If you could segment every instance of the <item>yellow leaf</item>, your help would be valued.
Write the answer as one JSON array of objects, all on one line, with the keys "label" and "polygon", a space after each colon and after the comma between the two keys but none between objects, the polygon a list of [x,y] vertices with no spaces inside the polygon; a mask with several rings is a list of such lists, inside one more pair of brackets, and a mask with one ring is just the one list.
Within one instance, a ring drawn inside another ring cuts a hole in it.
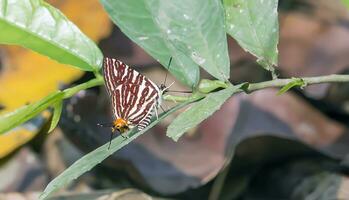
[{"label": "yellow leaf", "polygon": [[9,154],[13,151],[18,147],[21,146],[29,141],[40,131],[40,127],[44,125],[45,121],[49,119],[51,114],[50,111],[46,110],[34,119],[31,120],[25,123],[21,126],[14,129],[5,134],[0,135],[0,158],[2,158]]},{"label": "yellow leaf", "polygon": [[[0,104],[6,108],[0,110],[0,114],[11,111],[27,103],[36,101],[46,96],[53,91],[57,90],[61,85],[68,84],[82,76],[83,72],[69,66],[58,63],[48,58],[26,49],[15,46],[0,46],[2,58],[2,71],[0,71]],[[88,36],[93,40],[97,41],[109,35],[112,28],[112,24],[109,19],[98,0],[90,0],[86,1],[76,0],[50,0],[48,2],[60,10]],[[5,155],[11,152],[19,146],[27,142],[36,135],[39,130],[35,131],[29,130],[25,131],[25,125],[23,129],[17,129],[3,136],[0,136],[0,158]],[[12,138],[21,138],[18,142],[14,142]]]}]

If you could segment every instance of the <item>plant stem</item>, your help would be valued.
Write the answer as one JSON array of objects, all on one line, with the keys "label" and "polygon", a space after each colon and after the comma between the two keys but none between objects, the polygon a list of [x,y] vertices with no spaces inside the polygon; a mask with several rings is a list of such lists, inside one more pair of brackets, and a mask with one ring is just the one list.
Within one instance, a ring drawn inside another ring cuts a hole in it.
[{"label": "plant stem", "polygon": [[68,98],[72,96],[78,92],[85,89],[93,87],[100,85],[101,85],[105,82],[104,81],[102,77],[98,77],[96,78],[91,80],[76,86],[71,88],[69,88],[63,91],[64,93],[64,97],[62,98]]},{"label": "plant stem", "polygon": [[[294,78],[289,78],[287,79],[278,79],[267,81],[256,83],[250,83],[247,88],[243,89],[246,93],[250,93],[262,89],[274,87],[281,87],[286,85],[294,80]],[[307,85],[323,83],[344,82],[349,82],[349,75],[341,75],[334,74],[330,75],[313,77],[305,77],[301,78],[304,82]],[[82,90],[100,85],[104,82],[102,77],[98,75],[98,77],[89,81],[71,88],[64,90],[64,98],[68,98],[72,96],[76,93]],[[193,93],[193,96],[180,96],[168,95],[164,95],[164,99],[168,101],[184,102],[189,100],[193,98],[196,98],[195,95],[201,95],[200,99],[201,98],[206,95],[197,93]]]},{"label": "plant stem", "polygon": [[[305,83],[307,85],[323,83],[343,82],[349,82],[349,75],[341,75],[334,74],[330,75],[313,77],[305,77],[301,78]],[[244,90],[247,94],[248,93],[258,90],[273,87],[280,87],[284,86],[293,81],[295,80],[291,78],[287,78],[289,79],[277,79],[263,82],[255,83],[250,83],[248,87]]]},{"label": "plant stem", "polygon": [[103,78],[103,77],[99,71],[95,71],[93,72],[96,78],[99,79],[99,78]]},{"label": "plant stem", "polygon": [[[240,90],[242,91],[239,92],[243,92],[250,93],[259,90],[267,88],[280,87],[282,87],[286,85],[295,80],[295,78],[288,78],[286,79],[275,79],[273,80],[256,83],[245,83],[249,86],[248,87]],[[308,77],[298,78],[300,79],[304,82],[304,86],[314,84],[326,83],[345,82],[349,82],[349,75],[341,75],[334,74],[330,75],[321,76],[313,77]],[[184,102],[192,98],[196,95],[202,95],[201,99],[202,98],[208,94],[202,93],[197,93],[193,92],[192,96],[181,96],[167,95],[167,94],[162,97],[167,101]]]},{"label": "plant stem", "polygon": [[207,95],[200,93],[196,92],[198,93],[194,93],[190,96],[179,96],[169,95],[167,94],[163,96],[163,98],[165,101],[180,102],[193,101],[193,100],[195,101],[205,97]]}]

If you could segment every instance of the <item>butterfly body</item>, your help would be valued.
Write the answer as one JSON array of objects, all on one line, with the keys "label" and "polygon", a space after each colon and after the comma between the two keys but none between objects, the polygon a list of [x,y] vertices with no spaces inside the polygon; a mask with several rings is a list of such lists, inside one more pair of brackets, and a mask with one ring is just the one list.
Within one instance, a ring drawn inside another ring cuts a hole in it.
[{"label": "butterfly body", "polygon": [[112,132],[116,132],[114,131],[117,130],[121,133],[123,133],[127,131],[131,128],[129,124],[131,123],[122,118],[118,118],[116,119],[115,119],[113,123]]},{"label": "butterfly body", "polygon": [[104,63],[104,74],[105,84],[112,103],[114,118],[112,125],[113,130],[117,130],[121,133],[123,133],[135,127],[136,127],[140,130],[144,129],[150,122],[150,119],[157,110],[161,103],[161,97],[164,90],[160,89],[157,85],[147,78],[130,67],[118,60],[110,58],[105,58]]}]

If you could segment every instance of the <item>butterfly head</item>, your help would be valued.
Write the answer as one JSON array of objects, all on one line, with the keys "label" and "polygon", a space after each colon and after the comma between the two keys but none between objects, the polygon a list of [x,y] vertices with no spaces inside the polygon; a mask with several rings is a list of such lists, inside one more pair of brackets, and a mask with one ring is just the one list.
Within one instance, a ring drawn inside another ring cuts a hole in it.
[{"label": "butterfly head", "polygon": [[161,84],[159,87],[160,91],[164,92],[163,93],[167,92],[168,89],[167,88],[165,84]]},{"label": "butterfly head", "polygon": [[129,130],[130,128],[128,123],[127,120],[126,120],[122,118],[117,118],[113,123],[113,129],[115,129],[119,131],[121,133],[123,133]]},{"label": "butterfly head", "polygon": [[159,88],[162,93],[163,94],[167,93],[169,88],[176,82],[172,82],[169,86],[164,85],[166,84],[161,84],[159,87]]}]

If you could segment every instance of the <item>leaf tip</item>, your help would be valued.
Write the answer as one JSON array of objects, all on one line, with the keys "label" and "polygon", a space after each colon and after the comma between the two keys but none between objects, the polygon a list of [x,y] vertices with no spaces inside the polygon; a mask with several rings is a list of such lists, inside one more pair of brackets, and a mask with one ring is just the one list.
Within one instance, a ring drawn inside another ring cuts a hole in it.
[{"label": "leaf tip", "polygon": [[[170,138],[175,142],[177,142],[180,137],[182,134],[178,134],[178,131],[173,131],[171,127],[170,128],[171,124],[167,130],[166,136]],[[179,129],[174,129],[177,130]]]}]

